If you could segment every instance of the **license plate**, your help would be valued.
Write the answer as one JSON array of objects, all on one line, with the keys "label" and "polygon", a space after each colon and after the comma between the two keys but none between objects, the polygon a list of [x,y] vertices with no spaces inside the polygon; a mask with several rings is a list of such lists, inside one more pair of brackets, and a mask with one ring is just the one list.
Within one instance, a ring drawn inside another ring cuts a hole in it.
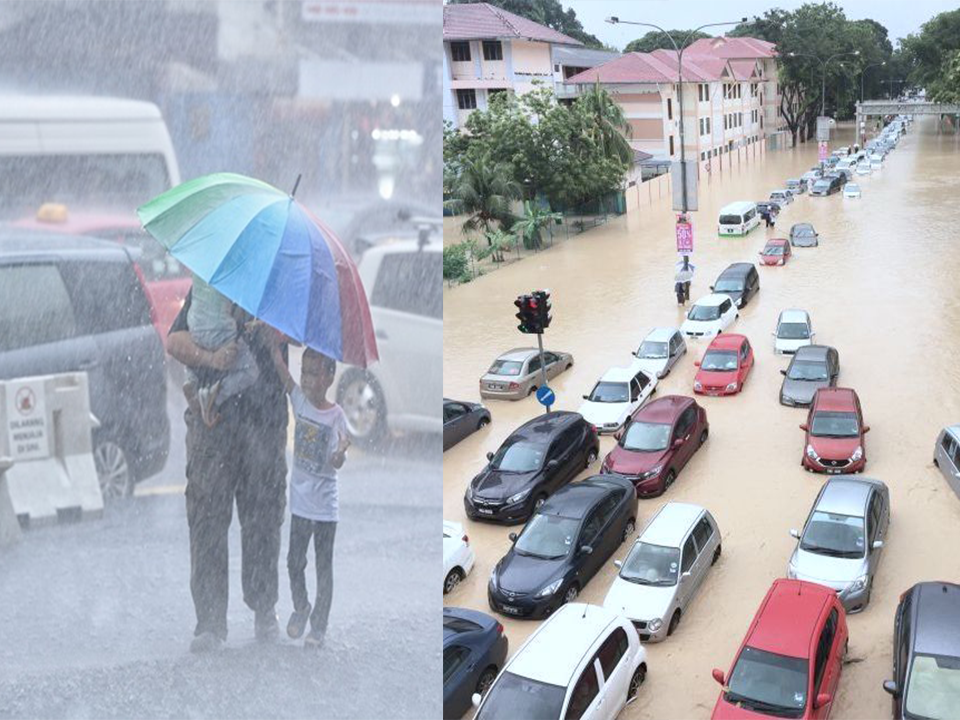
[{"label": "license plate", "polygon": [[490,383],[489,388],[493,390],[502,390],[504,386],[497,384],[491,384]]},{"label": "license plate", "polygon": [[827,473],[830,474],[841,474],[842,470],[839,468],[827,468]]},{"label": "license plate", "polygon": [[478,508],[478,512],[481,514],[486,515],[493,515],[493,511],[492,509],[484,508]]},{"label": "license plate", "polygon": [[717,391],[708,391],[705,393],[709,396],[718,396],[721,394]]},{"label": "license plate", "polygon": [[506,605],[501,605],[501,609],[504,613],[512,615],[520,615],[520,609],[515,607]]}]

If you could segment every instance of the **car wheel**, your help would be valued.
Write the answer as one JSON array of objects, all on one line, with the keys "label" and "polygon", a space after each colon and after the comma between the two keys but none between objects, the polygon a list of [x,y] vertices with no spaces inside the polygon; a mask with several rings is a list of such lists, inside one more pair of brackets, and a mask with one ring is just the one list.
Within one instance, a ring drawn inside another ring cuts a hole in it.
[{"label": "car wheel", "polygon": [[354,371],[345,375],[339,383],[337,391],[337,402],[343,408],[349,433],[356,444],[365,447],[370,447],[380,442],[386,433],[386,409],[382,391],[373,376],[363,371]]},{"label": "car wheel", "polygon": [[572,363],[568,363],[565,368],[565,370],[568,370],[572,368]]},{"label": "car wheel", "polygon": [[479,695],[484,696],[492,685],[496,677],[497,669],[493,666],[492,666],[485,669],[478,680],[475,691]]},{"label": "car wheel", "polygon": [[636,526],[634,518],[630,518],[626,524],[623,531],[622,542],[626,542],[635,530]]},{"label": "car wheel", "polygon": [[479,430],[490,424],[491,419],[485,416],[480,418],[477,428]]},{"label": "car wheel", "polygon": [[719,543],[716,548],[711,561],[711,565],[715,565],[721,556],[722,552],[722,547]]},{"label": "car wheel", "polygon": [[534,394],[538,388],[534,385],[529,388],[527,395],[529,396]]},{"label": "car wheel", "polygon": [[578,596],[579,592],[578,586],[574,583],[569,587],[564,595],[562,603],[563,605],[575,602]]},{"label": "car wheel", "polygon": [[100,487],[104,502],[111,502],[132,495],[134,482],[126,454],[120,445],[112,439],[107,438],[99,441],[94,449],[94,461]]},{"label": "car wheel", "polygon": [[635,671],[631,679],[628,687],[627,700],[628,704],[635,699],[641,685],[644,683],[646,674],[646,665],[642,663]]},{"label": "car wheel", "polygon": [[456,589],[464,578],[462,570],[459,568],[453,568],[448,574],[445,579],[443,589],[444,594],[447,594]]},{"label": "car wheel", "polygon": [[592,449],[587,453],[586,460],[586,466],[587,468],[595,462],[598,458],[598,453],[597,449]]},{"label": "car wheel", "polygon": [[672,468],[668,473],[664,480],[664,492],[671,487],[675,480],[676,477],[676,473]]},{"label": "car wheel", "polygon": [[935,457],[934,456],[933,462],[934,466],[938,468],[939,468],[939,463],[937,458]]},{"label": "car wheel", "polygon": [[699,440],[699,442],[701,446],[705,444],[709,436],[709,434],[708,429],[704,429],[701,434]]},{"label": "car wheel", "polygon": [[671,618],[667,633],[668,637],[673,635],[680,623],[681,616],[681,612],[678,608]]},{"label": "car wheel", "polygon": [[543,505],[546,499],[546,494],[540,494],[534,500],[532,512],[534,513],[538,512]]}]

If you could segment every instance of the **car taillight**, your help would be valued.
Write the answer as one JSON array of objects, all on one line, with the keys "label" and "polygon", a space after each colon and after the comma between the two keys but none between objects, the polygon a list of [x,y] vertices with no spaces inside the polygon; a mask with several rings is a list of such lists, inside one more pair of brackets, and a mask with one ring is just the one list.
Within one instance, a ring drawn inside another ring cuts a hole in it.
[{"label": "car taillight", "polygon": [[511,382],[509,385],[509,389],[511,390],[515,390],[519,389],[519,384],[515,382]]},{"label": "car taillight", "polygon": [[498,623],[496,629],[497,634],[499,635],[503,633],[504,628],[502,624]]},{"label": "car taillight", "polygon": [[469,544],[469,539],[467,535],[465,533],[462,537],[462,541],[466,544]]}]

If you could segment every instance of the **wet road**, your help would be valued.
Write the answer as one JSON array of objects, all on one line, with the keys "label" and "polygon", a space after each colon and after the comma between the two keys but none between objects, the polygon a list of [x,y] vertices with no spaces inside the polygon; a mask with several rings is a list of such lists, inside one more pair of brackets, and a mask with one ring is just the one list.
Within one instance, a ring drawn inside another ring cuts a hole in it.
[{"label": "wet road", "polygon": [[[709,673],[716,666],[726,671],[771,580],[783,576],[794,544],[788,529],[801,527],[824,478],[800,469],[805,411],[781,406],[776,399],[787,360],[773,355],[771,333],[782,308],[808,309],[819,342],[837,347],[841,359],[840,385],[857,389],[871,431],[866,437],[867,476],[882,479],[891,489],[892,520],[870,607],[849,619],[851,663],[845,665],[832,718],[889,717],[889,698],[880,685],[890,676],[893,617],[900,593],[921,580],[960,580],[960,555],[951,551],[960,539],[960,504],[930,460],[938,431],[960,418],[960,297],[956,291],[960,141],[956,135],[937,135],[934,121],[917,119],[879,173],[860,179],[862,200],[801,197],[782,212],[775,231],[758,228],[744,238],[717,238],[715,230],[719,207],[736,200],[758,200],[816,163],[816,147],[769,153],[701,186],[700,212],[694,214],[696,274],[690,296],[703,296],[721,270],[733,261],[754,261],[766,238],[786,235],[792,222],[811,221],[820,233],[820,248],[799,249],[786,267],[760,268],[761,290],[729,330],[747,335],[755,346],[756,365],[740,396],[698,399],[708,412],[712,436],[663,498],[640,502],[640,526],[667,500],[695,502],[710,508],[722,530],[723,554],[673,638],[648,648],[649,677],[638,698],[620,717],[708,717],[720,689]],[[477,379],[500,351],[529,344],[515,329],[513,298],[536,287],[551,288],[554,320],[545,337],[545,348],[572,352],[577,363],[553,382],[559,409],[574,410],[607,367],[627,365],[636,346],[652,326],[679,325],[683,318],[671,290],[675,248],[670,207],[666,204],[616,219],[545,252],[444,293],[444,396],[478,400]],[[463,521],[478,558],[470,577],[444,602],[488,611],[485,586],[492,566],[508,550],[510,529],[466,521],[461,500],[467,484],[510,431],[543,409],[530,397],[520,402],[488,401],[493,424],[444,454],[444,518]],[[692,342],[687,355],[658,389],[658,394],[691,394],[694,370],[705,344]],[[587,602],[601,603],[615,575],[612,559],[580,595]],[[515,651],[536,625],[500,617]],[[842,130],[832,147],[851,143],[851,132]],[[614,445],[611,437],[601,439],[601,457]]]}]

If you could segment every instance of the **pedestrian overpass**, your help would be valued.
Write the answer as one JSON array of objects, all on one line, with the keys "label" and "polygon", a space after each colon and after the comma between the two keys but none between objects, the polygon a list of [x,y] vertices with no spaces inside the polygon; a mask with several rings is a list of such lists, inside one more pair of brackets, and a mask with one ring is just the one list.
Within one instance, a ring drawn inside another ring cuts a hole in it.
[{"label": "pedestrian overpass", "polygon": [[937,116],[942,122],[944,118],[951,117],[953,130],[957,130],[957,121],[960,117],[960,103],[946,103],[882,100],[870,100],[856,103],[856,126],[860,131],[861,138],[865,135],[865,122],[867,118],[902,114],[907,115],[930,115]]}]

